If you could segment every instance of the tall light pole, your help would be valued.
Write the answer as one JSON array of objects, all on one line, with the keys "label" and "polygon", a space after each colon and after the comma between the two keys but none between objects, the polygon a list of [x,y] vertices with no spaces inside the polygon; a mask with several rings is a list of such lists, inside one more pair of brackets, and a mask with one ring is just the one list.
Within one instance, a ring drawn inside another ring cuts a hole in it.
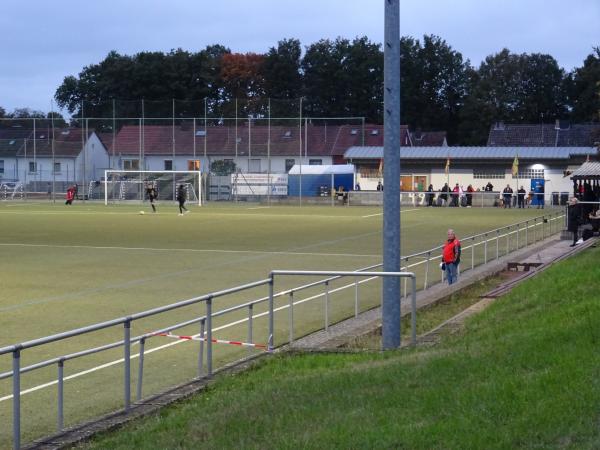
[{"label": "tall light pole", "polygon": [[[400,271],[400,115],[400,0],[384,0],[385,4],[384,51],[384,176],[383,209],[383,270],[387,272],[395,272]],[[394,277],[383,277],[382,306],[382,346],[384,350],[400,347],[400,278]]]}]

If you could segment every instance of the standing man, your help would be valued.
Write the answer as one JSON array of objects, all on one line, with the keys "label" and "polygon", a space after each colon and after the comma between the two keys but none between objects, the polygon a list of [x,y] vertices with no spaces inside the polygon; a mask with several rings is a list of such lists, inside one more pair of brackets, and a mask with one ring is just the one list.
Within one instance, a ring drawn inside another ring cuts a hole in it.
[{"label": "standing man", "polygon": [[573,241],[570,247],[573,247],[577,245],[578,237],[578,231],[580,219],[580,210],[577,197],[572,197],[569,202],[568,211],[568,231],[573,232]]},{"label": "standing man", "polygon": [[189,210],[184,206],[186,201],[186,197],[185,184],[180,184],[177,193],[177,198],[179,205],[179,212],[180,210],[179,216],[183,216],[185,210],[185,214],[189,213]]},{"label": "standing man", "polygon": [[448,284],[450,285],[458,281],[458,266],[460,262],[461,248],[460,242],[456,237],[453,229],[449,229],[447,233],[447,240],[443,246],[442,255],[442,261],[445,271]]},{"label": "standing man", "polygon": [[155,188],[153,184],[149,183],[146,187],[146,192],[147,196],[152,208],[154,214],[155,213],[157,212],[154,202],[154,201],[157,197],[157,193]]},{"label": "standing man", "polygon": [[518,190],[517,192],[518,208],[524,208],[526,191],[522,185]]},{"label": "standing man", "polygon": [[428,188],[426,196],[427,200],[427,206],[429,206],[429,207],[433,206],[434,194],[434,189],[432,184],[430,184]]},{"label": "standing man", "polygon": [[512,206],[512,197],[513,191],[511,187],[507,184],[506,188],[503,191],[503,198],[504,208],[511,208]]}]

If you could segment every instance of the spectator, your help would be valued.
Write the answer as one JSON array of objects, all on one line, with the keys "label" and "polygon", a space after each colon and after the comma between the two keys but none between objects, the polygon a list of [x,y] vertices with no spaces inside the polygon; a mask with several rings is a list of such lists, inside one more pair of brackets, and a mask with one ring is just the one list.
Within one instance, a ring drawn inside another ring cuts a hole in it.
[{"label": "spectator", "polygon": [[580,220],[580,210],[577,197],[572,197],[569,203],[568,210],[568,231],[573,232],[573,243],[569,246],[573,247],[577,245],[578,241],[578,231]]},{"label": "spectator", "polygon": [[448,284],[450,285],[456,282],[458,277],[458,266],[460,262],[461,248],[460,242],[456,237],[454,230],[449,229],[447,233],[447,240],[443,246],[442,257],[442,266],[445,271]]},{"label": "spectator", "polygon": [[504,208],[511,208],[512,206],[512,197],[513,191],[511,187],[507,184],[506,188],[503,191],[503,200]]},{"label": "spectator", "polygon": [[526,191],[522,185],[518,191],[517,190],[518,208],[524,208]]},{"label": "spectator", "polygon": [[428,188],[426,196],[427,202],[427,206],[432,206],[433,204],[434,196],[433,191],[434,193],[434,189],[432,184],[430,184]]},{"label": "spectator", "polygon": [[488,192],[492,192],[493,190],[493,184],[492,186],[491,182],[488,182],[484,189],[484,191]]},{"label": "spectator", "polygon": [[457,207],[459,206],[459,202],[460,188],[458,183],[456,183],[456,184],[452,191],[452,201],[451,206]]},{"label": "spectator", "polygon": [[467,207],[471,207],[472,205],[473,192],[475,191],[472,185],[470,184],[469,184],[466,191],[467,191],[466,197],[467,201]]},{"label": "spectator", "polygon": [[381,181],[379,181],[377,185],[377,191],[383,191],[383,185]]}]

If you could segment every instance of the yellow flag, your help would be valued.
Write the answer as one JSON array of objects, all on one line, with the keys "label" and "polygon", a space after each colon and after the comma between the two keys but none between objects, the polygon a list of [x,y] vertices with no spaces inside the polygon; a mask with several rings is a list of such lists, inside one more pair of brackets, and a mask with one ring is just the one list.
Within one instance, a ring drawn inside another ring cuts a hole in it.
[{"label": "yellow flag", "polygon": [[518,156],[515,156],[512,167],[512,175],[515,177],[519,176],[518,175],[518,171],[519,165]]},{"label": "yellow flag", "polygon": [[379,167],[378,170],[378,174],[380,178],[382,175],[384,160],[382,159],[384,158],[380,159]]},{"label": "yellow flag", "polygon": [[446,162],[445,169],[445,174],[447,175],[449,174],[450,164],[450,158],[448,157]]}]

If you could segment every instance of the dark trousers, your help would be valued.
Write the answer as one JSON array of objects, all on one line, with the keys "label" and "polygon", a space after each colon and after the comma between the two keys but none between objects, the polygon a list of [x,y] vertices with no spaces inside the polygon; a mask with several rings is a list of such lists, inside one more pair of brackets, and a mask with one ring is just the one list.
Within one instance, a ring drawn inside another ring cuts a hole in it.
[{"label": "dark trousers", "polygon": [[524,197],[523,195],[519,195],[517,199],[518,199],[518,208],[524,208]]},{"label": "dark trousers", "polygon": [[183,212],[183,210],[187,211],[187,207],[186,209],[184,205],[185,204],[185,200],[179,200],[179,208],[181,215]]}]

